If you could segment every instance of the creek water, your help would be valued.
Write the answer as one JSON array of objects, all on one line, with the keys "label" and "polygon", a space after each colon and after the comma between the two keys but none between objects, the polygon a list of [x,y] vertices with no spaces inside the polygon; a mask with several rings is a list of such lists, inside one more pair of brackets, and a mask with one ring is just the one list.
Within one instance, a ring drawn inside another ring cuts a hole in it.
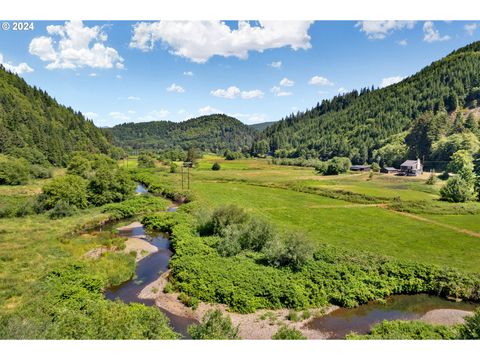
[{"label": "creek water", "polygon": [[[119,236],[126,237],[142,236],[153,245],[158,248],[158,251],[147,256],[137,263],[135,274],[131,279],[117,286],[107,289],[105,293],[106,298],[112,300],[119,299],[125,303],[141,303],[150,306],[155,306],[155,301],[152,299],[142,299],[138,297],[143,288],[155,280],[164,272],[168,270],[168,264],[172,255],[170,248],[170,242],[165,234],[159,233],[146,233],[144,226],[139,226],[126,230],[119,231]],[[159,309],[170,319],[170,324],[174,330],[185,338],[189,338],[187,327],[191,324],[197,322],[191,319],[175,315],[161,308]],[[110,232],[118,226],[118,222],[113,222],[99,229],[101,231]],[[149,192],[142,184],[138,184],[136,188],[136,193],[141,195]],[[168,208],[169,212],[176,211],[177,206],[175,205]]]},{"label": "creek water", "polygon": [[437,309],[452,309],[472,311],[479,305],[467,302],[454,302],[435,296],[424,294],[417,294],[415,295],[396,295],[388,297],[385,302],[372,302],[350,309],[344,308],[340,308],[323,317],[316,318],[307,323],[305,327],[329,333],[329,339],[343,339],[348,333],[353,332],[364,334],[368,333],[372,326],[384,320],[412,320],[419,319],[429,311]]}]

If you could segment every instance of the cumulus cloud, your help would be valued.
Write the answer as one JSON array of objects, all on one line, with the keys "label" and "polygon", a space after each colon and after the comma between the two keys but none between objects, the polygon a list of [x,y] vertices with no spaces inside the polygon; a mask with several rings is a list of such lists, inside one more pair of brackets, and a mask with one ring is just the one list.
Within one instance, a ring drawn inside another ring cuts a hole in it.
[{"label": "cumulus cloud", "polygon": [[173,83],[168,87],[165,89],[169,92],[184,93],[185,91],[185,89],[181,86],[174,83]]},{"label": "cumulus cloud", "polygon": [[408,41],[405,39],[401,39],[403,40],[397,41],[397,44],[404,47],[408,45]]},{"label": "cumulus cloud", "polygon": [[34,69],[30,67],[27,63],[23,62],[18,64],[19,65],[14,65],[10,62],[5,62],[3,56],[0,52],[0,63],[6,70],[17,74],[20,75],[24,73],[29,73],[34,71]]},{"label": "cumulus cloud", "polygon": [[258,89],[245,91],[241,91],[237,86],[231,86],[226,89],[219,89],[213,90],[209,93],[214,96],[229,99],[233,99],[241,97],[243,99],[250,99],[259,98],[263,97],[264,93]]},{"label": "cumulus cloud", "polygon": [[136,96],[129,96],[128,95],[127,100],[133,101],[137,101],[141,100],[141,98]]},{"label": "cumulus cloud", "polygon": [[126,121],[130,119],[130,117],[121,112],[113,111],[115,112],[110,112],[109,115],[112,119],[120,121]]},{"label": "cumulus cloud", "polygon": [[290,96],[294,94],[292,92],[284,91],[279,87],[277,86],[275,86],[270,89],[270,90],[274,95],[279,97]]},{"label": "cumulus cloud", "polygon": [[328,85],[333,85],[333,82],[332,82],[326,78],[321,76],[313,76],[309,81],[308,83],[311,85],[319,85],[323,86]]},{"label": "cumulus cloud", "polygon": [[171,113],[167,110],[162,108],[163,109],[151,111],[144,116],[138,117],[135,120],[135,122],[147,122],[152,121],[163,120]]},{"label": "cumulus cloud", "polygon": [[391,76],[393,77],[382,78],[380,86],[381,88],[389,86],[399,82],[403,80],[404,78],[400,76]]},{"label": "cumulus cloud", "polygon": [[220,110],[209,105],[208,105],[204,107],[199,109],[198,111],[200,115],[206,115],[222,113],[224,112]]},{"label": "cumulus cloud", "polygon": [[384,21],[360,21],[356,23],[355,27],[359,27],[361,31],[367,35],[369,39],[383,39],[392,33],[397,30],[405,29],[411,29],[415,26],[415,21],[403,21],[388,20]]},{"label": "cumulus cloud", "polygon": [[294,81],[287,78],[283,78],[280,82],[279,84],[282,86],[289,87],[294,85]]},{"label": "cumulus cloud", "polygon": [[347,88],[341,87],[337,90],[338,93],[343,94],[347,92],[349,90],[345,89]]},{"label": "cumulus cloud", "polygon": [[184,74],[182,75],[187,76],[193,76],[194,75],[192,71],[186,71],[182,73]]},{"label": "cumulus cloud", "polygon": [[445,36],[441,36],[439,32],[435,27],[434,23],[430,21],[426,21],[423,26],[424,38],[423,40],[427,42],[432,43],[431,42],[446,41],[450,39],[450,36],[446,35]]},{"label": "cumulus cloud", "polygon": [[473,36],[475,32],[478,27],[478,24],[476,23],[472,23],[470,24],[466,24],[465,23],[464,28],[468,35]]},{"label": "cumulus cloud", "polygon": [[268,65],[273,68],[280,69],[281,69],[282,65],[282,62],[280,61],[275,61],[269,64]]},{"label": "cumulus cloud", "polygon": [[145,51],[151,51],[158,41],[169,47],[171,52],[175,55],[187,58],[196,63],[205,63],[214,55],[226,57],[233,56],[242,59],[248,58],[249,51],[256,51],[260,52],[269,49],[289,47],[294,50],[311,48],[310,39],[308,32],[310,25],[314,22],[308,21],[260,21],[255,27],[247,21],[238,21],[238,29],[232,29],[222,21],[160,21],[156,22],[141,22],[134,25],[130,46]]},{"label": "cumulus cloud", "polygon": [[230,116],[235,118],[244,120],[245,123],[251,124],[265,122],[267,118],[267,115],[262,113],[234,113],[232,114],[227,114]]},{"label": "cumulus cloud", "polygon": [[114,48],[104,45],[108,38],[100,26],[88,27],[83,25],[83,21],[68,21],[63,25],[51,25],[47,26],[47,31],[50,36],[41,36],[32,39],[29,46],[29,50],[30,54],[37,56],[43,61],[48,62],[47,69],[73,69],[85,67],[99,68],[103,68],[107,69],[115,67],[119,69],[124,69],[123,59]]},{"label": "cumulus cloud", "polygon": [[97,77],[97,74],[95,73],[91,73],[87,76],[92,77]]}]

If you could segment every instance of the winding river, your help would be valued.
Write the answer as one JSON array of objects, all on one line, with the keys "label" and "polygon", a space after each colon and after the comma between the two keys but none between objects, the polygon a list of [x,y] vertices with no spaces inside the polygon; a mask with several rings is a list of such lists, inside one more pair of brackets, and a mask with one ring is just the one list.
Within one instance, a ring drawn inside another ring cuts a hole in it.
[{"label": "winding river", "polygon": [[[342,339],[347,334],[353,331],[362,334],[368,333],[372,326],[384,320],[412,320],[419,319],[429,311],[439,309],[450,309],[472,311],[479,305],[466,302],[454,302],[435,296],[423,294],[416,295],[397,295],[387,298],[385,302],[372,302],[350,309],[340,308],[322,317],[314,318],[305,325],[308,328],[318,330],[324,333],[328,333],[330,339]],[[135,276],[131,279],[118,286],[108,289],[105,294],[106,298],[113,300],[118,299],[126,303],[136,302],[155,307],[155,301],[151,299],[140,299],[139,295],[142,289],[155,280],[168,269],[168,264],[172,255],[169,239],[162,233],[146,233],[143,225],[126,230],[120,231],[119,235],[126,237],[145,235],[147,241],[159,249],[138,262],[136,268]],[[175,315],[160,307],[161,311],[169,318],[172,328],[185,338],[189,338],[187,327],[196,321],[191,319]],[[119,222],[113,222],[99,231],[110,231],[117,226]],[[145,194],[149,191],[142,185],[138,185],[136,190],[137,194]],[[171,207],[166,211],[175,211],[177,207]]]}]

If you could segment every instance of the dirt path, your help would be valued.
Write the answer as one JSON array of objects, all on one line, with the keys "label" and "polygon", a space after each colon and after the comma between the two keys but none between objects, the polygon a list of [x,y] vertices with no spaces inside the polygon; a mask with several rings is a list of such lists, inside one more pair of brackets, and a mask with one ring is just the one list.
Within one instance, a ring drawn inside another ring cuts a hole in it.
[{"label": "dirt path", "polygon": [[448,229],[452,230],[456,232],[469,235],[478,238],[480,238],[480,233],[475,232],[467,229],[460,228],[450,225],[442,223],[441,222],[426,218],[419,215],[405,212],[396,211],[388,208],[389,207],[383,206],[379,206],[387,210],[403,216],[411,218],[416,220],[425,222]]},{"label": "dirt path", "polygon": [[[161,275],[158,279],[145,287],[140,293],[138,298],[149,299],[154,299],[157,306],[175,315],[190,318],[198,321],[202,320],[203,316],[208,310],[215,309],[221,310],[224,315],[228,315],[231,319],[234,326],[239,326],[239,336],[243,339],[250,339],[254,340],[269,339],[276,333],[282,324],[298,329],[309,339],[327,339],[329,334],[317,330],[305,328],[306,323],[311,320],[311,317],[306,319],[294,322],[287,319],[290,310],[286,309],[274,310],[260,310],[254,313],[248,314],[241,314],[229,312],[225,305],[213,305],[201,302],[196,310],[187,307],[177,299],[178,293],[165,294],[163,290],[168,281],[170,270]],[[323,309],[311,309],[310,313],[315,316],[328,314],[339,307],[331,306]]]}]

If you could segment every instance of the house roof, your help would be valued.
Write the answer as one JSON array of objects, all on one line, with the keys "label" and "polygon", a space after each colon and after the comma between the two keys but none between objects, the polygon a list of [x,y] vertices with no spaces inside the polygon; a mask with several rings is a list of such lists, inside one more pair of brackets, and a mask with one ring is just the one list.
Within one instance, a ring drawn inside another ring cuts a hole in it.
[{"label": "house roof", "polygon": [[360,169],[369,168],[372,166],[368,165],[353,165],[352,164],[351,169]]},{"label": "house roof", "polygon": [[411,166],[416,167],[417,163],[417,160],[406,160],[405,162],[400,165],[403,166]]},{"label": "house roof", "polygon": [[394,167],[384,167],[385,170],[391,171],[395,171],[398,170]]}]

